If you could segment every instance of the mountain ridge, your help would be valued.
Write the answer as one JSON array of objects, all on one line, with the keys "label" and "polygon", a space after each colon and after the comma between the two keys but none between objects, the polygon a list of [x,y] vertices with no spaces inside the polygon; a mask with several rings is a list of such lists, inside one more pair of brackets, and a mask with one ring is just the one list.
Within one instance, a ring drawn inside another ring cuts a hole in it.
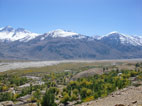
[{"label": "mountain ridge", "polygon": [[5,26],[7,27],[0,28],[0,40],[3,41],[7,40],[8,41],[17,41],[15,40],[24,41],[22,42],[26,41],[26,42],[35,38],[39,36],[42,36],[41,40],[45,39],[47,37],[54,37],[52,38],[61,37],[67,37],[79,39],[85,38],[89,38],[90,40],[94,40],[94,39],[102,41],[100,40],[107,38],[109,38],[111,37],[112,40],[112,36],[113,34],[113,37],[119,37],[120,41],[123,44],[130,44],[135,46],[140,45],[138,46],[142,46],[142,37],[140,36],[132,36],[123,34],[116,31],[111,32],[105,35],[99,36],[88,36],[73,32],[60,29],[55,29],[57,30],[50,31],[46,33],[42,34],[33,33],[29,31],[24,29],[25,28],[19,28],[15,29],[10,26]]},{"label": "mountain ridge", "polygon": [[127,35],[116,32],[112,32],[104,36],[99,37],[88,36],[69,31],[62,30],[60,29],[48,32],[49,33],[39,34],[33,33],[22,28],[14,29],[10,27],[5,28],[6,32],[3,30],[4,28],[1,28],[0,33],[0,59],[9,59],[30,60],[57,60],[84,59],[127,59],[138,58],[142,58],[142,37],[138,37],[132,36]]}]

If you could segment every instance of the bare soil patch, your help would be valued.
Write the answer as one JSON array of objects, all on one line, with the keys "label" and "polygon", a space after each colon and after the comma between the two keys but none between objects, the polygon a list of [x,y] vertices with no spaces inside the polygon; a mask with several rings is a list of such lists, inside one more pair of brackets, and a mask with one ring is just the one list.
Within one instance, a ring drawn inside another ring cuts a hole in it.
[{"label": "bare soil patch", "polygon": [[104,98],[101,98],[97,100],[84,103],[77,105],[78,106],[142,106],[142,86],[137,87],[131,86],[127,88],[125,88],[123,89],[115,92]]}]

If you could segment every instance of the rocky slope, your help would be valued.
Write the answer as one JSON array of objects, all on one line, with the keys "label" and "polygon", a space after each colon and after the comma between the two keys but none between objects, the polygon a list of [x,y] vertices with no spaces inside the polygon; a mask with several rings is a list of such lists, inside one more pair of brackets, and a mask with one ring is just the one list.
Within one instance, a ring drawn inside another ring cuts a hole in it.
[{"label": "rocky slope", "polygon": [[108,96],[104,98],[99,99],[94,101],[89,102],[78,105],[76,106],[142,106],[142,98],[141,100],[142,96],[142,86],[137,87],[131,86],[132,87],[125,88],[119,91],[117,91]]}]

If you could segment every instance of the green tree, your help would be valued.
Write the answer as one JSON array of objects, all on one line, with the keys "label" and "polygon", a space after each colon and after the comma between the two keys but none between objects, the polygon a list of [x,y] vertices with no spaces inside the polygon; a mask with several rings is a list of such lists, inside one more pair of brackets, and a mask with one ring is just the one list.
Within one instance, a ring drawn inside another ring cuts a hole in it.
[{"label": "green tree", "polygon": [[54,100],[55,100],[55,97],[53,92],[49,89],[49,91],[48,89],[42,99],[41,106],[56,106],[56,104]]},{"label": "green tree", "polygon": [[85,98],[87,95],[87,88],[82,88],[80,94],[81,94],[81,98]]},{"label": "green tree", "polygon": [[37,100],[41,100],[40,99],[41,94],[39,89],[37,89],[33,94],[33,95],[37,102]]},{"label": "green tree", "polygon": [[77,94],[76,95],[79,93],[78,89],[74,89],[73,92],[73,94]]},{"label": "green tree", "polygon": [[87,89],[86,94],[88,96],[90,96],[92,94],[92,90],[91,89]]},{"label": "green tree", "polygon": [[69,95],[67,94],[69,93],[64,93],[64,95],[62,99],[61,98],[61,103],[63,103],[64,105],[68,105],[67,104],[70,99]]},{"label": "green tree", "polygon": [[72,102],[73,100],[77,100],[78,98],[76,94],[72,94],[71,98]]}]

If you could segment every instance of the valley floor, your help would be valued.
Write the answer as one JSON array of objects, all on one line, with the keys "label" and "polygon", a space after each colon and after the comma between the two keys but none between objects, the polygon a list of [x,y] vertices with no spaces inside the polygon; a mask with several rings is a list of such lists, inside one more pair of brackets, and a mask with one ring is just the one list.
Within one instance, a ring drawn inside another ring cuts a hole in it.
[{"label": "valley floor", "polygon": [[26,68],[39,67],[50,66],[62,63],[79,62],[77,63],[84,62],[91,62],[89,63],[94,62],[115,62],[113,63],[118,62],[138,62],[142,60],[142,59],[119,59],[121,60],[117,59],[119,60],[67,60],[53,61],[2,61],[1,59],[0,64],[0,72],[4,72],[5,71],[19,69]]},{"label": "valley floor", "polygon": [[[0,106],[38,106],[38,104],[43,106],[47,105],[42,105],[43,101],[47,101],[47,99],[43,99],[47,96],[48,100],[52,100],[58,106],[142,106],[142,59],[130,59],[126,60],[75,60],[53,61],[0,61]],[[48,95],[53,95],[54,98],[49,97]],[[54,106],[51,102],[51,104],[47,106]]]}]

